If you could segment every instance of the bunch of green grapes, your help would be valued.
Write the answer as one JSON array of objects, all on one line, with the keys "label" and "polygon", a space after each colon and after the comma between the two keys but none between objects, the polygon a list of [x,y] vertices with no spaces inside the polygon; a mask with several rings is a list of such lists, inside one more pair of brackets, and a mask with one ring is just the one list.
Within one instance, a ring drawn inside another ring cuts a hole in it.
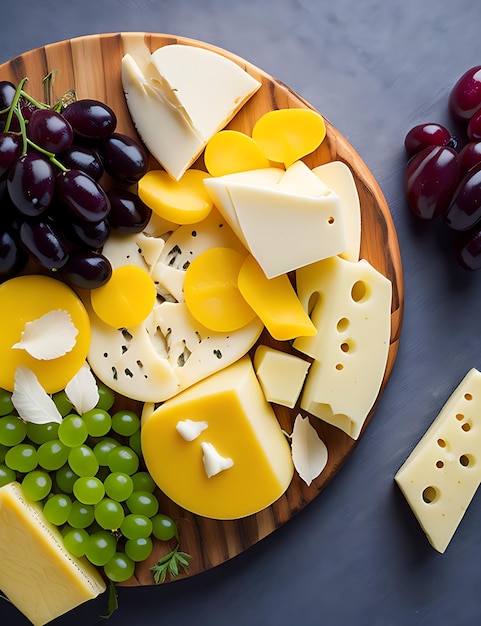
[{"label": "bunch of green grapes", "polygon": [[0,389],[0,486],[19,480],[26,498],[42,506],[46,519],[60,529],[66,549],[76,557],[85,557],[94,565],[103,569],[107,578],[114,582],[124,582],[133,575],[136,563],[146,560],[152,554],[154,538],[167,541],[178,537],[176,525],[172,519],[159,511],[159,502],[154,493],[155,484],[149,473],[143,469],[140,441],[140,418],[134,411],[120,410],[111,415],[114,398],[113,393],[107,387],[99,385],[100,398],[96,407],[82,415],[75,413],[64,392],[56,393],[53,398],[63,418],[61,423],[36,424],[23,422],[15,412],[10,393]]}]

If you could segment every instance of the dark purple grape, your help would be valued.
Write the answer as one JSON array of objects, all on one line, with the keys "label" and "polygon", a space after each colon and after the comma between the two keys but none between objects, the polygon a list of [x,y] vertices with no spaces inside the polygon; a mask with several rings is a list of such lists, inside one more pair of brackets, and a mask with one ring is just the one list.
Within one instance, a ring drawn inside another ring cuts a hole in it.
[{"label": "dark purple grape", "polygon": [[87,175],[79,170],[73,169],[66,172],[62,172],[57,175],[57,184],[56,188],[59,199],[67,205],[77,217],[86,221],[95,223],[104,220],[107,216],[110,210],[110,204],[106,194],[97,182]]},{"label": "dark purple grape", "polygon": [[452,148],[440,146],[431,146],[414,155],[407,163],[404,176],[404,186],[409,207],[415,216],[424,220],[429,220],[441,214],[448,206],[459,179],[459,170],[458,155]]},{"label": "dark purple grape", "polygon": [[101,248],[108,238],[110,231],[110,227],[107,220],[103,220],[99,222],[95,223],[78,220],[73,220],[70,225],[74,238],[80,245],[95,249]]},{"label": "dark purple grape", "polygon": [[20,227],[20,241],[30,255],[40,263],[45,268],[49,270],[56,270],[61,268],[66,264],[69,254],[69,248],[66,240],[60,229],[55,224],[46,220],[38,219],[36,220],[25,220]]},{"label": "dark purple grape", "polygon": [[55,190],[55,176],[51,163],[38,153],[32,152],[23,155],[11,166],[8,173],[7,186],[9,194],[13,202],[20,212],[27,216],[36,216],[41,214],[50,206]]},{"label": "dark purple grape", "polygon": [[52,153],[56,154],[69,148],[72,144],[74,134],[70,123],[61,115],[55,111],[47,109],[37,109],[32,115],[27,127],[27,133],[30,140],[45,150]]},{"label": "dark purple grape", "polygon": [[116,133],[101,142],[99,152],[106,172],[116,179],[125,182],[134,182],[140,179],[146,172],[148,168],[148,156],[144,148],[138,142],[124,134]]},{"label": "dark purple grape", "polygon": [[[34,112],[39,108],[28,100],[21,96],[18,102],[21,114],[24,120],[28,122],[31,118]],[[16,132],[20,132],[21,130],[20,124],[16,112],[12,117],[10,126],[8,131]]]},{"label": "dark purple grape", "polygon": [[444,146],[455,147],[456,141],[445,127],[436,123],[427,123],[414,126],[406,135],[404,143],[407,154],[411,156],[430,146]]},{"label": "dark purple grape", "polygon": [[481,141],[481,109],[478,109],[473,115],[468,123],[467,132],[468,139],[471,141]]},{"label": "dark purple grape", "polygon": [[14,275],[24,268],[28,260],[28,256],[17,240],[9,230],[2,230],[0,232],[0,280],[4,280]]},{"label": "dark purple grape", "polygon": [[7,132],[7,133],[0,133],[0,176],[2,176],[9,168],[22,154],[22,140],[20,136],[16,134]]},{"label": "dark purple grape", "polygon": [[112,267],[108,259],[99,252],[93,251],[76,250],[71,252],[69,259],[62,271],[62,275],[71,283],[78,288],[87,289],[93,289],[101,286],[109,280],[112,274]]},{"label": "dark purple grape", "polygon": [[150,218],[151,214],[151,209],[145,205],[137,195],[126,190],[116,189],[110,189],[107,193],[110,202],[111,208],[108,218],[109,223],[114,230],[125,233],[135,233],[140,232],[144,229]]},{"label": "dark purple grape", "polygon": [[457,81],[451,91],[449,97],[449,109],[452,115],[456,120],[463,121],[468,121],[472,116],[481,106],[481,66],[476,66],[467,70]]},{"label": "dark purple grape", "polygon": [[112,109],[105,104],[97,100],[91,99],[82,99],[69,104],[63,111],[63,115],[69,122],[77,135],[84,137],[96,139],[102,139],[107,137],[112,134],[115,130],[117,122],[116,116]]},{"label": "dark purple grape", "polygon": [[455,230],[464,231],[468,230],[475,226],[481,218],[481,164],[471,169],[462,179],[454,193],[451,201],[445,215],[446,221],[451,228]]},{"label": "dark purple grape", "polygon": [[459,157],[460,173],[462,177],[471,169],[480,163],[481,163],[481,142],[468,142],[459,153]]},{"label": "dark purple grape", "polygon": [[0,82],[0,111],[4,110],[11,106],[16,90],[15,86],[9,81],[4,80]]},{"label": "dark purple grape", "polygon": [[99,181],[105,171],[99,157],[95,151],[85,147],[76,145],[74,145],[57,155],[58,160],[68,169],[77,169],[87,174],[96,181]]},{"label": "dark purple grape", "polygon": [[455,255],[459,264],[465,269],[474,271],[475,270],[481,269],[481,226],[478,226],[462,234],[455,243]]}]

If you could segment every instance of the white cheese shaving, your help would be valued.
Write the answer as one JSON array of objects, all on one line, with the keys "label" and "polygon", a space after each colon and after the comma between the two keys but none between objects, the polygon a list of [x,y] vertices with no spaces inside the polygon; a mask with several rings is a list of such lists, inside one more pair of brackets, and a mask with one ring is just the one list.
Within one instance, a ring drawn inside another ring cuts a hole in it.
[{"label": "white cheese shaving", "polygon": [[230,458],[222,457],[211,443],[207,442],[202,442],[203,460],[205,472],[209,478],[233,466],[235,462]]},{"label": "white cheese shaving", "polygon": [[320,475],[327,463],[328,457],[328,451],[326,446],[315,429],[310,423],[308,418],[298,414],[295,420],[291,438],[292,458],[295,468],[299,475],[306,484],[310,485],[315,478]]},{"label": "white cheese shaving", "polygon": [[61,423],[62,417],[51,397],[45,391],[39,382],[35,374],[28,368],[24,366],[18,366],[15,373],[14,385],[14,389],[11,400],[22,420],[37,424],[44,424],[54,422]]},{"label": "white cheese shaving", "polygon": [[87,362],[85,362],[77,373],[67,384],[65,388],[65,392],[69,400],[80,415],[94,408],[97,404],[99,400],[99,393],[97,383]]},{"label": "white cheese shaving", "polygon": [[26,323],[19,342],[11,346],[16,349],[24,349],[31,356],[40,360],[52,360],[63,356],[72,350],[75,345],[78,330],[73,323],[70,314],[66,311],[62,309],[56,309],[48,312],[39,318]]},{"label": "white cheese shaving", "polygon": [[196,439],[208,426],[207,422],[203,421],[195,421],[188,419],[182,420],[177,423],[176,428],[177,431],[185,441],[192,441]]}]

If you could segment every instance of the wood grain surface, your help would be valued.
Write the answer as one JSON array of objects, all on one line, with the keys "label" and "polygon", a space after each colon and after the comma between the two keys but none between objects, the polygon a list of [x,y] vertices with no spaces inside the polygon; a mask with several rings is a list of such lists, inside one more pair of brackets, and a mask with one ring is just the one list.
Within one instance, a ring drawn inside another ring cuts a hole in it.
[{"label": "wood grain surface", "polygon": [[[301,107],[312,108],[304,99],[282,83],[246,61],[226,51],[198,41],[162,34],[132,33],[118,33],[84,37],[51,44],[23,54],[0,66],[0,80],[6,79],[16,83],[25,77],[29,79],[25,89],[34,97],[44,101],[42,80],[49,72],[56,71],[54,89],[56,98],[73,87],[78,98],[96,98],[110,105],[118,116],[118,131],[136,136],[126,105],[121,84],[121,58],[126,51],[143,42],[153,51],[161,46],[174,43],[200,46],[213,50],[236,62],[262,83],[262,87],[231,122],[228,127],[250,133],[255,122],[262,114],[272,109]],[[315,498],[340,469],[354,450],[357,442],[337,429],[313,417],[312,422],[327,445],[329,452],[328,464],[319,477],[308,487],[296,474],[286,493],[273,505],[261,512],[244,519],[222,522],[193,515],[179,508],[162,494],[158,494],[162,511],[172,516],[178,524],[183,550],[193,555],[193,561],[185,576],[191,576],[216,566],[237,555],[277,529],[300,511]],[[403,275],[397,237],[390,212],[379,186],[364,162],[344,137],[326,119],[327,135],[321,146],[304,160],[311,167],[333,160],[341,160],[349,165],[353,173],[360,198],[362,217],[361,256],[392,281],[391,337],[388,361],[379,397],[387,384],[396,358],[403,314]],[[170,547],[159,541],[150,559],[137,567],[135,576],[126,585],[153,585],[150,568]],[[275,410],[282,427],[291,433],[293,420],[298,412],[298,406],[291,410],[275,405]],[[275,344],[265,332],[259,341],[290,351],[289,344]],[[365,423],[366,428],[374,413],[376,404]],[[129,404],[119,397],[118,404]],[[202,158],[195,165],[203,167]]]}]

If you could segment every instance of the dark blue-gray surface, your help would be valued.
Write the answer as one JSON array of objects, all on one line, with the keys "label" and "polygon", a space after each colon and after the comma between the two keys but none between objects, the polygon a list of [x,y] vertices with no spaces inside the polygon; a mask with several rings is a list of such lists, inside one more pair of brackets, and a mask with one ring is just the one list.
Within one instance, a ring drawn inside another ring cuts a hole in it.
[{"label": "dark blue-gray surface", "polygon": [[[352,143],[375,175],[389,203],[398,232],[405,273],[405,313],[401,345],[394,372],[376,414],[353,456],[324,492],[300,514],[274,534],[231,561],[200,576],[159,587],[120,590],[120,609],[107,623],[112,626],[161,625],[257,626],[318,625],[394,626],[454,624],[464,626],[480,623],[481,611],[481,493],[476,496],[445,555],[433,551],[392,480],[396,472],[458,382],[472,366],[481,368],[481,273],[469,275],[455,267],[446,230],[432,225],[421,228],[410,219],[403,196],[404,135],[412,125],[433,120],[451,125],[446,106],[448,92],[460,74],[481,62],[481,5],[479,0],[282,0],[84,0],[77,2],[24,0],[4,7],[0,30],[0,62],[37,46],[75,36],[114,31],[152,31],[177,34],[203,40],[238,54],[292,87],[324,114]],[[95,624],[105,609],[105,597],[80,608],[54,623],[71,626]],[[0,605],[1,626],[20,626],[28,622],[5,602]]]}]

